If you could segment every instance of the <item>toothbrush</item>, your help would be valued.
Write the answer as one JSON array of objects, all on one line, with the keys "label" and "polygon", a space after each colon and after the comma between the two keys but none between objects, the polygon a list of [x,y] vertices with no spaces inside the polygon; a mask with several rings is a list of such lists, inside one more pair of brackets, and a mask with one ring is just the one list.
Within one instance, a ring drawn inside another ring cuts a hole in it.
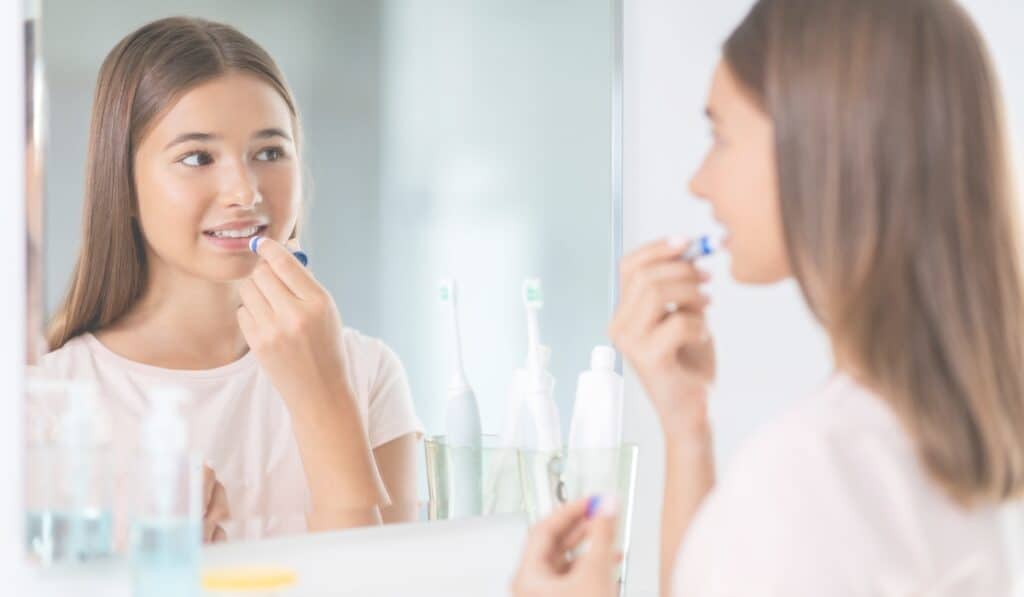
[{"label": "toothbrush", "polygon": [[452,367],[446,406],[446,434],[452,461],[452,473],[449,479],[450,512],[453,518],[482,515],[482,493],[481,426],[479,407],[476,397],[466,378],[462,355],[461,342],[457,306],[457,284],[453,278],[445,278],[439,284],[439,299],[449,318],[449,343]]},{"label": "toothbrush", "polygon": [[[309,260],[308,255],[304,252],[300,250],[290,251],[296,259],[300,262],[303,267],[307,267]],[[263,239],[263,237],[255,236],[249,241],[249,247],[252,253],[258,254],[258,248],[259,244]]]},{"label": "toothbrush", "polygon": [[533,425],[535,445],[527,446],[535,455],[529,458],[528,473],[534,481],[532,500],[534,513],[539,519],[553,512],[559,500],[556,471],[562,466],[560,417],[553,395],[554,380],[543,364],[539,323],[539,311],[544,306],[540,279],[526,279],[523,284],[522,292],[527,322],[528,346],[528,376],[523,401]]},{"label": "toothbrush", "polygon": [[705,235],[690,243],[687,248],[680,257],[681,260],[689,262],[695,261],[703,257],[709,256],[714,254],[721,250],[722,243],[720,238],[709,235]]},{"label": "toothbrush", "polygon": [[528,348],[528,379],[525,403],[529,410],[535,426],[537,449],[545,451],[559,450],[562,446],[558,411],[553,399],[550,376],[545,370],[543,361],[539,325],[539,312],[543,306],[543,299],[540,279],[528,279],[524,281],[522,291],[527,320]]}]

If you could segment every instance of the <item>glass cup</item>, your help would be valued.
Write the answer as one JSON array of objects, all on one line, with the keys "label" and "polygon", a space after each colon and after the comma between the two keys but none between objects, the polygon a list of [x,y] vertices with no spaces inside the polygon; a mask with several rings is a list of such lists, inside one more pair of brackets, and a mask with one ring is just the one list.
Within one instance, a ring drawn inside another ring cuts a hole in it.
[{"label": "glass cup", "polygon": [[623,444],[620,448],[547,451],[520,451],[520,472],[525,508],[531,524],[542,520],[561,504],[597,495],[617,498],[619,509],[618,528],[615,547],[623,554],[623,561],[614,572],[619,585],[619,595],[623,594],[626,578],[636,486],[639,448],[633,444]]},{"label": "glass cup", "polygon": [[479,447],[450,445],[444,436],[429,437],[425,442],[426,460],[429,500],[427,509],[428,520],[446,520],[500,514],[519,514],[525,512],[518,449],[501,446],[498,436],[484,435]]}]

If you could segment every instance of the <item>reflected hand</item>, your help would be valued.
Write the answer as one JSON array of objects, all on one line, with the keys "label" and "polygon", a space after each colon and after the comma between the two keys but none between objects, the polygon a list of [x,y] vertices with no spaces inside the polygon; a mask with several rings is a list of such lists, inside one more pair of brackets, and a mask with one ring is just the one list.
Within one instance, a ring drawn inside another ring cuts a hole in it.
[{"label": "reflected hand", "polygon": [[691,428],[706,422],[706,398],[708,389],[715,376],[716,362],[714,347],[705,320],[705,311],[710,301],[700,290],[700,284],[708,281],[709,276],[694,265],[679,259],[687,243],[659,241],[645,246],[623,259],[620,269],[621,283],[621,300],[609,329],[609,334],[614,343],[637,373],[665,429]]},{"label": "reflected hand", "polygon": [[230,520],[230,511],[224,486],[217,480],[214,472],[209,466],[204,466],[203,491],[202,495],[204,508],[203,513],[203,543],[213,543],[226,541],[226,534],[220,523]]},{"label": "reflected hand", "polygon": [[347,389],[341,338],[342,323],[340,315],[331,296],[285,246],[269,238],[262,238],[257,249],[261,259],[250,277],[241,284],[240,291],[243,304],[237,311],[238,323],[247,342],[275,387],[291,409],[299,400],[307,400],[313,397],[337,397]]},{"label": "reflected hand", "polygon": [[[587,516],[590,500],[585,499],[568,504],[534,526],[527,539],[521,563],[511,585],[512,597],[612,597],[618,594],[618,584],[613,575],[614,568],[622,559],[614,547],[617,524],[617,510],[613,500],[606,500],[598,506],[591,519]],[[571,560],[568,554],[585,541],[589,542],[584,554]]]}]

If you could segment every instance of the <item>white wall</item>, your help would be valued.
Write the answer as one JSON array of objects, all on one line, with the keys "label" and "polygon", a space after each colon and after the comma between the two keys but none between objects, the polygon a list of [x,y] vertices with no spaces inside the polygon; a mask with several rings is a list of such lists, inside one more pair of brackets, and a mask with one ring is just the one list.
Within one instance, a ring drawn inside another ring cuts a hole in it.
[{"label": "white wall", "polygon": [[467,372],[480,402],[484,433],[500,434],[513,369],[524,366],[526,339],[521,283],[527,277],[542,277],[546,301],[540,319],[543,340],[553,348],[551,365],[566,432],[578,373],[587,367],[590,349],[602,340],[611,308],[612,235],[611,148],[612,13],[609,0],[453,0],[429,4],[416,0],[382,1],[380,192],[380,333],[406,361],[418,413],[430,433],[443,433],[443,399],[448,380],[444,320],[437,306],[436,281],[451,274],[460,280],[460,311]]},{"label": "white wall", "polygon": [[23,15],[20,1],[0,2],[0,81],[4,82],[0,96],[0,180],[3,184],[4,210],[0,226],[0,280],[4,280],[5,290],[0,295],[0,313],[6,314],[0,333],[0,387],[5,388],[0,403],[0,476],[5,482],[0,497],[0,564],[7,590],[18,595],[27,593],[23,548],[23,513],[22,492],[11,488],[22,488],[22,372],[25,360],[25,226],[26,222],[24,196],[24,102]]},{"label": "white wall", "polygon": [[[713,228],[707,207],[688,196],[687,181],[704,153],[709,138],[708,127],[702,114],[709,78],[718,59],[721,43],[754,2],[750,0],[626,0],[625,9],[624,243],[627,251],[649,240],[675,233],[695,234]],[[711,403],[719,468],[724,469],[738,444],[756,427],[817,386],[828,374],[831,367],[826,340],[805,309],[795,285],[787,284],[771,288],[742,287],[729,279],[726,257],[708,263],[712,272],[710,323],[719,348],[719,381]],[[629,583],[631,596],[653,594],[657,585],[659,508],[664,466],[660,431],[636,377],[627,372],[626,438],[640,444],[642,452],[639,489]],[[1024,21],[1024,5],[1018,0],[976,0],[966,3],[992,44],[994,57],[1004,79],[1016,148],[1024,148],[1024,71],[1010,69],[1011,60],[1024,56],[1024,43],[1018,29]]]}]

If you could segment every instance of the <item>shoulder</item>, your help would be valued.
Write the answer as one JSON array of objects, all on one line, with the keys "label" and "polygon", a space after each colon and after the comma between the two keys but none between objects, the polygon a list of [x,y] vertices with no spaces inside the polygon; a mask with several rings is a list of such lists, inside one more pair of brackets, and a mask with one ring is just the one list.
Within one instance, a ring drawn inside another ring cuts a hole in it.
[{"label": "shoulder", "polygon": [[398,356],[383,340],[363,334],[355,329],[345,327],[342,332],[342,340],[344,344],[346,357],[350,364],[364,371],[374,372],[400,363]]},{"label": "shoulder", "polygon": [[403,388],[407,385],[404,365],[396,353],[381,339],[365,335],[352,328],[343,328],[342,337],[345,348],[345,360],[350,373],[360,386],[365,386],[371,398],[388,389],[397,385]]},{"label": "shoulder", "polygon": [[37,369],[47,376],[58,377],[76,377],[85,376],[86,370],[94,368],[94,360],[90,344],[91,335],[84,334],[68,340],[62,347],[48,353],[40,358]]}]

